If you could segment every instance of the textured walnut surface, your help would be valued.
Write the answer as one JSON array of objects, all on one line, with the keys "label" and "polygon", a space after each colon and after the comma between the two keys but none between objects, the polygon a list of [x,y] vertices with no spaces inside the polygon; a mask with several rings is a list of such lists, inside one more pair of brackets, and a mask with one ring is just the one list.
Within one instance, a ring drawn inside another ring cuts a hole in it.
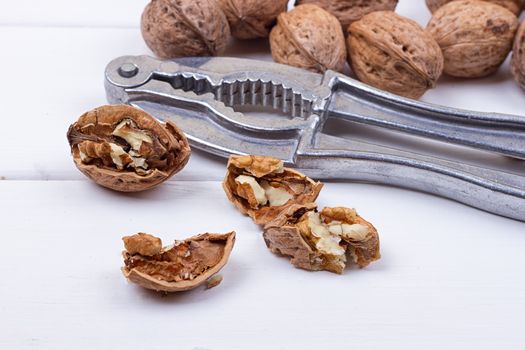
[{"label": "textured walnut surface", "polygon": [[190,155],[190,148],[187,140],[183,133],[171,121],[165,124],[160,122],[142,110],[126,105],[108,105],[97,108],[82,115],[70,128],[67,136],[71,147],[71,151],[75,164],[80,171],[100,185],[119,191],[132,192],[144,190],[155,186],[166,180],[179,171],[186,165]]},{"label": "textured walnut surface", "polygon": [[146,7],[142,15],[141,24],[142,34],[146,43],[155,54],[162,58],[169,58],[189,56],[212,56],[222,53],[225,49],[231,37],[229,26],[226,17],[215,0],[152,0]]},{"label": "textured walnut surface", "polygon": [[340,207],[323,209],[319,214],[323,224],[327,225],[335,221],[349,225],[361,225],[367,228],[366,235],[358,237],[341,237],[339,244],[341,252],[336,255],[321,251],[316,245],[315,237],[312,233],[312,229],[308,224],[308,218],[309,214],[316,212],[316,205],[312,203],[305,205],[296,205],[290,206],[279,216],[265,225],[264,238],[269,249],[274,253],[289,257],[292,264],[299,268],[315,271],[324,270],[341,274],[348,263],[347,256],[360,267],[365,267],[380,257],[378,233],[374,226],[362,218],[352,209]]},{"label": "textured walnut surface", "polygon": [[[517,15],[521,13],[525,0],[483,0],[491,3],[502,6],[506,8],[512,12]],[[426,0],[426,4],[432,13],[436,11],[437,9],[454,0]]]},{"label": "textured walnut surface", "polygon": [[139,234],[123,238],[127,250],[123,252],[124,262],[123,273],[128,280],[143,287],[159,291],[172,292],[189,290],[203,284],[220,270],[226,264],[235,241],[235,231],[224,234],[217,234],[207,233],[192,237],[182,241],[177,241],[172,245],[159,250],[152,250],[152,240],[156,239],[153,235]]},{"label": "textured walnut surface", "polygon": [[272,56],[276,62],[310,70],[316,72],[323,72],[329,69],[342,72],[345,64],[346,51],[343,32],[337,18],[316,5],[306,4],[295,7],[292,11],[280,14],[276,26],[271,30],[270,41]]},{"label": "textured walnut surface", "polygon": [[295,5],[306,4],[314,4],[319,6],[331,13],[340,21],[344,31],[346,31],[349,25],[355,21],[358,20],[370,12],[386,10],[394,11],[399,0],[297,0]]},{"label": "textured walnut surface", "polygon": [[525,21],[523,21],[519,27],[515,37],[512,56],[511,63],[511,71],[513,76],[516,81],[521,87],[525,89]]},{"label": "textured walnut surface", "polygon": [[441,74],[443,66],[443,57],[436,41],[415,22],[389,11],[378,11],[366,15],[360,20],[353,23],[349,28],[349,35],[347,41],[350,62],[353,70],[359,80],[375,87],[400,95],[412,98],[418,98],[424,94],[427,89],[434,87]]},{"label": "textured walnut surface", "polygon": [[268,36],[271,29],[276,22],[276,18],[280,13],[285,12],[287,8],[288,0],[256,1],[258,0],[218,0],[219,3],[228,20],[230,27],[233,36],[240,39],[250,39]]},{"label": "textured walnut surface", "polygon": [[[287,207],[293,204],[303,204],[315,201],[323,185],[292,169],[284,168],[282,161],[271,157],[255,156],[231,156],[228,163],[226,176],[223,182],[223,188],[229,199],[243,214],[247,214],[258,224],[264,224],[274,219],[282,211]],[[252,178],[257,182],[262,184],[263,181],[273,188],[283,191],[291,196],[285,204],[273,206],[267,204],[262,205],[257,202],[253,189],[246,184],[239,183],[238,176],[247,176]]]},{"label": "textured walnut surface", "polygon": [[476,0],[462,0],[449,3],[439,8],[434,14],[427,27],[429,31],[441,47],[445,61],[444,72],[449,75],[457,77],[472,78],[487,76],[495,72],[503,62],[511,49],[515,32],[518,25],[518,21],[515,15],[507,9],[489,2]]}]

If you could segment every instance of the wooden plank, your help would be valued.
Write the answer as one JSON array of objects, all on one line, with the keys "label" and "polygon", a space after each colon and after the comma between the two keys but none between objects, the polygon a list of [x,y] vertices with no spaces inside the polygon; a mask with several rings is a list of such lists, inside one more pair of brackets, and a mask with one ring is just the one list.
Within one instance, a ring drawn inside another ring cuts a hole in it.
[{"label": "wooden plank", "polygon": [[[142,194],[124,195],[104,190],[88,183],[75,181],[45,182],[0,181],[0,192],[5,206],[1,215],[3,237],[0,258],[0,329],[0,349],[117,348],[161,349],[174,346],[178,349],[282,349],[347,348],[372,349],[381,347],[423,349],[464,348],[489,349],[493,348],[520,349],[525,339],[522,326],[525,322],[525,238],[523,224],[497,217],[448,201],[417,193],[366,185],[327,184],[321,195],[319,204],[356,206],[361,214],[376,224],[381,234],[382,259],[365,270],[349,269],[341,276],[325,272],[313,273],[293,268],[286,259],[277,257],[267,250],[258,227],[242,216],[228,203],[218,182],[179,182]],[[239,233],[230,262],[222,272],[224,282],[213,290],[199,290],[165,297],[128,284],[120,273],[122,243],[121,236],[141,231],[158,234],[165,242],[205,231],[226,231],[233,229]]]}]

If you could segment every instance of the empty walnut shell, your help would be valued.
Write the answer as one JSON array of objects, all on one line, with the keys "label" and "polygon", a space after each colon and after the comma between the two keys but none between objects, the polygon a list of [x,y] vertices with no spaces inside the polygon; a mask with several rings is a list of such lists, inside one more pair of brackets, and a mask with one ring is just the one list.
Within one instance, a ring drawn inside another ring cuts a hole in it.
[{"label": "empty walnut shell", "polygon": [[344,70],[346,51],[344,37],[341,27],[337,19],[326,11],[315,5],[307,4],[298,6],[288,13],[281,13],[278,17],[277,24],[270,33],[270,42],[272,57],[276,62],[310,70],[316,72],[323,72],[329,69],[339,71]]},{"label": "empty walnut shell", "polygon": [[292,204],[303,204],[315,201],[323,185],[292,169],[284,168],[282,161],[271,157],[255,156],[231,156],[228,163],[227,173],[223,183],[223,187],[229,199],[243,214],[247,214],[258,224],[264,224],[274,219],[282,211]]},{"label": "empty walnut shell", "polygon": [[521,87],[525,89],[525,21],[523,21],[520,26],[515,37],[512,56],[511,63],[511,71],[513,76],[515,80]]},{"label": "empty walnut shell", "polygon": [[228,20],[230,27],[233,36],[240,39],[250,39],[264,37],[268,37],[270,30],[274,25],[279,14],[287,10],[288,0],[257,1],[251,0],[219,0],[219,3]]},{"label": "empty walnut shell", "polygon": [[443,67],[443,57],[440,49],[434,39],[415,22],[389,11],[380,11],[367,14],[360,20],[353,23],[349,28],[349,35],[347,42],[350,63],[353,70],[359,80],[375,87],[403,96],[416,99],[423,95],[429,88],[433,88],[441,74]]},{"label": "empty walnut shell", "polygon": [[231,37],[229,26],[226,17],[215,0],[152,0],[146,7],[142,15],[141,26],[142,34],[146,43],[155,54],[162,58],[169,58],[191,56],[212,56],[222,53],[225,49]]},{"label": "empty walnut shell", "polygon": [[[521,13],[523,6],[525,2],[524,0],[483,0],[504,7],[512,12],[517,15]],[[429,8],[432,13],[433,13],[442,6],[454,0],[426,0],[427,7]]]},{"label": "empty walnut shell", "polygon": [[474,78],[487,76],[495,72],[503,62],[511,49],[518,22],[517,17],[507,9],[489,2],[476,0],[461,0],[449,3],[439,8],[434,14],[427,27],[428,32],[435,38],[442,50],[444,58],[444,72],[450,76],[466,78]]},{"label": "empty walnut shell", "polygon": [[345,31],[351,23],[360,19],[365,15],[371,12],[388,10],[393,12],[397,6],[398,0],[297,0],[295,5],[306,4],[315,4],[329,12],[337,18]]},{"label": "empty walnut shell", "polygon": [[[152,290],[168,292],[176,292],[189,290],[205,283],[224,267],[234,246],[235,238],[235,231],[223,234],[207,233],[191,237],[182,241],[177,241],[172,245],[147,254],[142,254],[136,249],[144,242],[149,242],[158,238],[143,233],[123,238],[126,249],[123,253],[124,261],[123,274],[131,282]],[[150,250],[150,245],[142,250]]]},{"label": "empty walnut shell", "polygon": [[161,183],[182,169],[188,161],[190,154],[190,147],[184,134],[172,122],[162,123],[157,120],[142,110],[126,105],[107,105],[95,109],[84,114],[70,127],[67,135],[75,165],[84,174],[98,184],[111,189],[124,192],[134,192],[149,189]]},{"label": "empty walnut shell", "polygon": [[374,226],[362,218],[352,209],[340,207],[334,208],[324,208],[319,214],[316,210],[316,204],[290,206],[280,215],[266,225],[263,236],[268,247],[273,253],[290,257],[290,262],[296,267],[313,271],[324,270],[341,274],[347,265],[347,257],[360,267],[365,267],[374,261],[380,259],[380,249],[378,233]]}]

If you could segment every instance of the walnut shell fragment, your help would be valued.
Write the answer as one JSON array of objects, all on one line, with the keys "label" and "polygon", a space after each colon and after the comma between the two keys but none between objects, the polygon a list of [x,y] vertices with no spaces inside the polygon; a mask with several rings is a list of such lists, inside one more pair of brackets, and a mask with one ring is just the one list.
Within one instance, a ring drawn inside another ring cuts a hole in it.
[{"label": "walnut shell fragment", "polygon": [[216,0],[152,0],[146,7],[142,15],[141,24],[142,35],[147,45],[159,58],[170,58],[190,56],[214,56],[223,52],[231,38],[230,29],[225,15]]},{"label": "walnut shell fragment", "polygon": [[[483,0],[500,6],[501,6],[507,9],[517,15],[521,13],[523,6],[525,2],[524,0]],[[427,8],[433,13],[438,9],[444,5],[454,0],[426,0]]]},{"label": "walnut shell fragment", "polygon": [[376,11],[394,11],[399,0],[297,0],[295,4],[297,5],[306,4],[314,4],[319,6],[332,14],[338,19],[342,26],[343,30],[346,30],[351,23],[360,19],[367,14]]},{"label": "walnut shell fragment", "polygon": [[435,87],[436,83],[442,72],[443,66],[443,56],[440,48],[432,36],[421,28],[416,22],[389,11],[378,11],[366,15],[358,21],[350,25],[347,43],[350,63],[353,71],[359,80],[372,86],[403,96],[416,99],[420,97],[429,89]]},{"label": "walnut shell fragment", "polygon": [[343,32],[337,18],[316,5],[306,4],[295,7],[292,11],[279,14],[277,24],[270,33],[270,45],[273,58],[276,62],[310,70],[316,72],[324,72],[328,70],[343,71],[345,64],[346,50]]},{"label": "walnut shell fragment", "polygon": [[125,192],[134,192],[149,189],[161,183],[182,169],[188,161],[190,154],[190,149],[187,139],[181,130],[172,122],[162,123],[157,120],[142,110],[126,105],[107,105],[95,109],[84,114],[69,128],[67,136],[70,145],[74,163],[80,171],[99,185],[115,190]]},{"label": "walnut shell fragment", "polygon": [[[191,237],[182,241],[176,241],[171,245],[163,248],[152,254],[141,254],[135,249],[129,250],[130,245],[133,249],[142,244],[147,236],[150,241],[158,238],[142,233],[123,238],[126,249],[123,253],[124,261],[123,274],[131,282],[151,290],[169,292],[176,292],[190,290],[207,283],[209,279],[222,269],[227,262],[235,241],[235,231],[223,234],[207,233]],[[144,251],[145,247],[138,249]]]},{"label": "walnut shell fragment", "polygon": [[514,37],[518,24],[517,17],[507,9],[489,2],[477,0],[459,0],[444,5],[435,12],[427,27],[427,31],[435,38],[442,50],[444,58],[444,72],[450,76],[466,78],[475,78],[487,76],[495,72],[504,61],[512,47]]},{"label": "walnut shell fragment", "polygon": [[299,268],[315,271],[324,270],[340,274],[344,271],[347,264],[347,257],[361,268],[380,258],[380,247],[378,233],[374,226],[358,215],[354,209],[340,207],[332,208],[324,208],[321,212],[317,212],[315,204],[311,203],[306,205],[291,205],[279,216],[265,226],[263,237],[269,249],[274,253],[285,256],[291,257],[290,263]]},{"label": "walnut shell fragment", "polygon": [[228,20],[233,37],[240,39],[250,39],[268,37],[270,31],[276,22],[276,19],[279,14],[287,10],[288,0],[257,1],[255,0],[218,0],[220,5]]},{"label": "walnut shell fragment", "polygon": [[514,78],[517,83],[525,90],[525,21],[523,21],[519,27],[515,37],[511,62],[511,71]]},{"label": "walnut shell fragment", "polygon": [[281,160],[269,157],[249,155],[247,156],[231,156],[228,163],[226,176],[223,182],[223,187],[228,198],[242,213],[248,215],[258,224],[265,224],[273,219],[289,206],[295,204],[303,204],[315,201],[323,185],[292,169],[284,168]]}]

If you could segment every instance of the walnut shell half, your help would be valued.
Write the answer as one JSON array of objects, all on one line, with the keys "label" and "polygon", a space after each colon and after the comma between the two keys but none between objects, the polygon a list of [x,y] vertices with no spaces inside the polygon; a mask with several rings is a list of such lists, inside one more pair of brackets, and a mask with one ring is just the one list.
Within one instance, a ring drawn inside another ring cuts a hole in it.
[{"label": "walnut shell half", "polygon": [[215,0],[152,0],[146,7],[142,15],[141,24],[142,35],[149,48],[158,56],[162,58],[170,58],[190,56],[214,56],[223,52],[231,38],[230,29],[226,17]]},{"label": "walnut shell half", "polygon": [[466,78],[475,78],[487,76],[495,72],[504,61],[512,47],[514,37],[518,24],[517,17],[507,9],[489,2],[476,0],[460,0],[451,2],[439,8],[434,14],[427,27],[427,31],[431,34],[441,47],[445,61],[444,66],[444,72],[450,76]]},{"label": "walnut shell half", "polygon": [[258,0],[218,0],[220,5],[228,20],[232,34],[235,38],[244,39],[248,39],[268,37],[270,30],[276,22],[276,19],[279,14],[287,10],[288,0],[256,1]]},{"label": "walnut shell half", "polygon": [[292,169],[284,168],[281,160],[270,157],[249,155],[251,156],[231,156],[228,163],[226,176],[223,182],[223,187],[228,198],[242,213],[248,215],[258,224],[264,224],[272,220],[290,205],[309,203],[315,201],[323,185]]},{"label": "walnut shell half", "polygon": [[326,10],[336,17],[340,22],[345,31],[351,23],[360,19],[365,15],[371,12],[378,11],[386,11],[384,10],[394,11],[399,0],[297,0],[295,5],[306,4],[315,4]]},{"label": "walnut shell half", "polygon": [[[150,255],[142,255],[137,250],[146,250],[150,249],[149,241],[157,240],[158,238],[145,234],[139,234],[123,238],[127,250],[123,252],[125,266],[122,269],[124,276],[131,282],[152,290],[168,292],[176,292],[189,290],[206,283],[209,279],[222,269],[227,262],[235,241],[235,231],[223,234],[207,233],[191,237],[182,241],[177,241],[172,245],[164,248]],[[143,249],[137,248],[141,244],[147,242],[148,246]]]},{"label": "walnut shell half", "polygon": [[367,15],[350,25],[347,43],[349,58],[353,71],[362,82],[399,95],[411,98],[419,98],[430,88],[434,87],[442,72],[443,66],[443,57],[440,48],[434,39],[415,22],[389,11],[377,11]]},{"label": "walnut shell half", "polygon": [[315,204],[311,203],[306,205],[291,205],[280,215],[266,225],[263,236],[268,247],[273,253],[290,257],[293,265],[299,268],[315,271],[324,270],[341,274],[347,265],[347,256],[360,267],[365,267],[374,261],[380,259],[380,249],[378,233],[374,226],[362,218],[352,209],[340,207],[332,208],[324,208],[321,212],[317,212]]},{"label": "walnut shell half", "polygon": [[115,190],[125,192],[134,192],[149,189],[161,183],[182,169],[188,161],[190,154],[190,147],[184,134],[173,122],[162,123],[157,120],[142,110],[126,105],[106,105],[83,114],[75,123],[70,126],[67,136],[70,145],[74,163],[80,171],[99,185]]},{"label": "walnut shell half", "polygon": [[[504,7],[512,12],[516,15],[518,15],[521,13],[523,6],[525,2],[524,0],[483,0]],[[429,8],[432,13],[433,13],[438,9],[444,5],[454,0],[426,0],[427,7]]]},{"label": "walnut shell half", "polygon": [[276,62],[310,70],[316,72],[324,72],[328,70],[342,71],[344,69],[346,52],[343,32],[337,18],[316,5],[307,4],[298,6],[289,12],[279,14],[277,24],[270,33],[270,42],[272,57]]},{"label": "walnut shell half", "polygon": [[520,26],[515,37],[511,62],[511,71],[514,78],[517,83],[525,90],[525,21],[523,21]]}]

